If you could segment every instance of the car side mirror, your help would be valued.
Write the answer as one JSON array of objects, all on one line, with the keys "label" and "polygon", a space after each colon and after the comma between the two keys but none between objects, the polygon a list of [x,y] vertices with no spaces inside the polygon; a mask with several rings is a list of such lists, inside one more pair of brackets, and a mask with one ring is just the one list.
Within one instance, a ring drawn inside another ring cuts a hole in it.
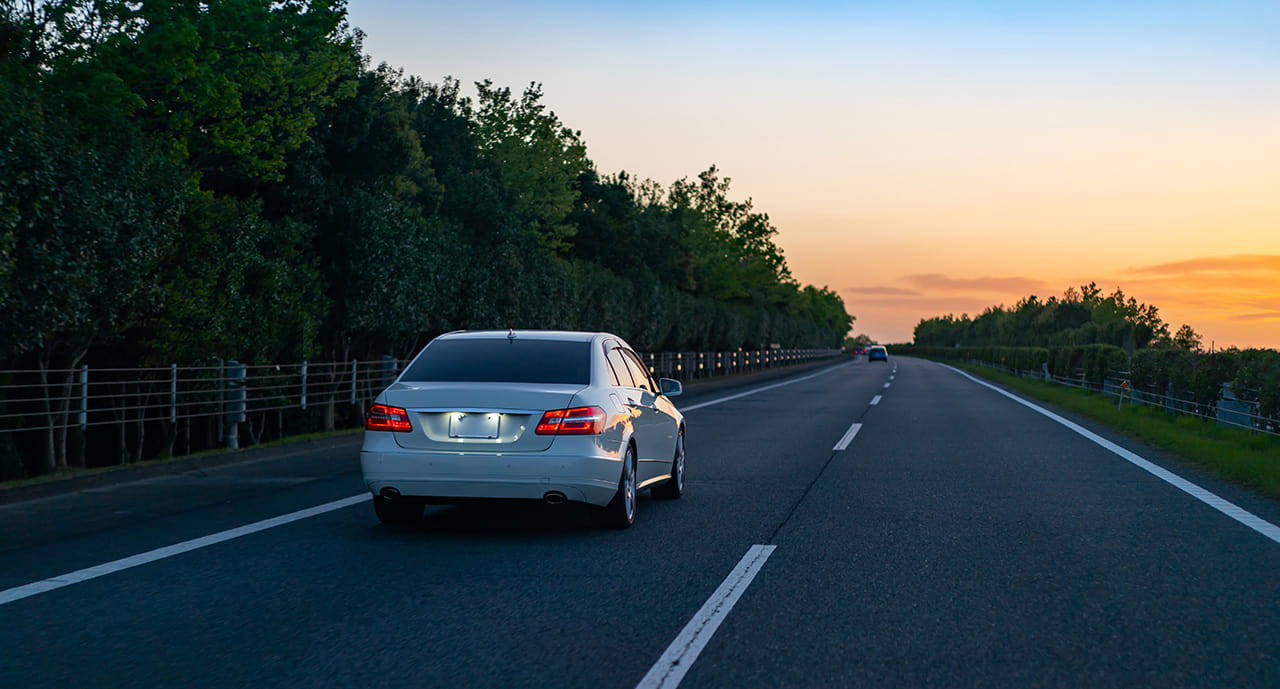
[{"label": "car side mirror", "polygon": [[660,378],[658,382],[661,394],[668,397],[675,397],[682,394],[682,384],[676,380],[668,378]]}]

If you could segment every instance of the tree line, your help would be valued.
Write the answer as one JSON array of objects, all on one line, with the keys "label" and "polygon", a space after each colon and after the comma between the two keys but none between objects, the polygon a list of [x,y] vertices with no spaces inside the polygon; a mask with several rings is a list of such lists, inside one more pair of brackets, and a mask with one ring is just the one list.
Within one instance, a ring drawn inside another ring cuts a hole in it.
[{"label": "tree line", "polygon": [[781,344],[790,347],[837,347],[853,321],[835,291],[798,284],[789,271],[768,215],[730,195],[730,180],[714,167],[668,185],[596,170],[582,137],[549,110],[537,83],[518,91],[483,81],[469,97],[455,78],[432,83],[368,59],[340,0],[7,0],[0,3],[0,323],[0,356],[6,368],[186,364],[233,358],[256,363],[409,355],[435,334],[461,328],[612,329],[643,350],[724,350]]},{"label": "tree line", "polygon": [[950,315],[923,319],[914,328],[914,344],[924,346],[1074,347],[1101,344],[1118,347],[1130,352],[1147,347],[1180,349],[1195,351],[1202,348],[1202,337],[1188,325],[1182,325],[1174,334],[1160,316],[1157,307],[1142,303],[1118,289],[1108,295],[1092,282],[1078,288],[1068,288],[1061,297],[1051,297],[1043,302],[1035,295],[1019,300],[1011,309],[1002,305],[989,307],[976,317]]},{"label": "tree line", "polygon": [[1108,296],[1093,282],[1042,302],[1034,295],[1018,301],[1014,307],[992,306],[976,317],[952,315],[923,319],[916,325],[913,344],[896,347],[895,352],[946,359],[977,360],[1036,375],[1044,371],[1063,378],[1080,379],[1100,390],[1107,378],[1123,379],[1139,391],[1186,401],[1194,410],[1214,410],[1226,390],[1238,400],[1255,403],[1270,431],[1280,428],[1280,352],[1273,349],[1235,349],[1205,351],[1200,334],[1185,323],[1174,333],[1153,305],[1143,304],[1117,289]]}]

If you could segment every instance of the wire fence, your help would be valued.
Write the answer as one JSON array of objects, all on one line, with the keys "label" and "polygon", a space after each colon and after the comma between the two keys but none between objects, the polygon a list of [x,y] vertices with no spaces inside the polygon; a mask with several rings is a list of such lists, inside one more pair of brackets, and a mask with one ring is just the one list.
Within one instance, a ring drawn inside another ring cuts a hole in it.
[{"label": "wire fence", "polygon": [[[302,433],[357,427],[372,399],[394,379],[409,361],[388,356],[375,360],[249,366],[232,360],[217,365],[138,368],[80,368],[56,370],[0,370],[0,479],[43,473],[64,465],[93,466],[133,462],[152,457],[181,455],[218,447],[237,447]],[[652,353],[642,355],[656,376],[688,380],[730,375],[810,362],[840,354],[838,349],[778,349],[761,351]]]},{"label": "wire fence", "polygon": [[1222,385],[1216,398],[1208,400],[1198,399],[1184,391],[1175,390],[1172,386],[1162,389],[1132,385],[1129,371],[1109,371],[1100,383],[1089,380],[1084,369],[1077,369],[1070,377],[1050,373],[1047,366],[1037,370],[1019,369],[976,359],[961,359],[962,363],[994,369],[1011,375],[1042,380],[1060,385],[1096,392],[1117,399],[1117,407],[1124,404],[1158,407],[1170,414],[1192,416],[1222,425],[1280,437],[1280,418],[1261,413],[1259,404],[1239,397],[1229,384]]},{"label": "wire fence", "polygon": [[30,371],[0,371],[0,376],[14,381],[43,380],[0,384],[3,405],[0,409],[0,432],[44,431],[77,428],[82,431],[99,426],[158,421],[176,422],[194,419],[290,409],[302,409],[342,401],[357,405],[373,396],[396,376],[403,362],[392,358],[382,360],[259,366],[249,366],[232,361],[220,366],[144,368],[92,368],[85,366],[72,370]]}]

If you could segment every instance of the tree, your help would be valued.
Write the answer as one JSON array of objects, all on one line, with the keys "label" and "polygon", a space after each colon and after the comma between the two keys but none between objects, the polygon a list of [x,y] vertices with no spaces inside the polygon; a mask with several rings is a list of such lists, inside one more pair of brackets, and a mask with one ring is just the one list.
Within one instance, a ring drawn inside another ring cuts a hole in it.
[{"label": "tree", "polygon": [[791,291],[786,287],[794,282],[780,248],[771,240],[777,231],[770,222],[767,215],[755,212],[750,199],[740,202],[729,200],[728,193],[731,181],[728,177],[720,178],[717,167],[713,166],[700,174],[696,183],[681,178],[670,187],[668,203],[688,229],[690,246],[694,261],[694,285],[696,293],[720,301],[731,301],[739,303],[782,305]]},{"label": "tree", "polygon": [[844,347],[847,349],[861,349],[876,343],[874,339],[865,334],[859,334],[855,336],[845,338],[844,343]]},{"label": "tree", "polygon": [[541,103],[542,91],[540,83],[530,84],[517,100],[509,88],[495,88],[490,80],[477,82],[478,98],[476,109],[471,112],[469,103],[463,103],[464,111],[474,119],[477,138],[481,152],[497,163],[503,182],[517,193],[516,210],[547,248],[563,254],[567,249],[576,229],[564,220],[573,209],[579,194],[576,183],[582,173],[592,168],[580,133],[564,126],[555,114]]},{"label": "tree", "polygon": [[1189,325],[1183,324],[1174,336],[1172,340],[1173,346],[1179,349],[1194,352],[1199,352],[1203,350],[1202,341],[1202,337]]},{"label": "tree", "polygon": [[990,306],[973,320],[948,316],[922,320],[915,328],[916,344],[950,346],[958,344],[978,346],[1067,346],[1106,344],[1133,350],[1169,341],[1168,329],[1155,306],[1140,303],[1119,289],[1106,297],[1094,282],[1079,288],[1069,288],[1060,299],[1052,298],[1042,303],[1035,295],[1018,301],[1013,308]]},{"label": "tree", "polygon": [[[183,208],[184,178],[180,166],[107,103],[81,100],[78,93],[52,87],[37,73],[17,76],[10,70],[0,85],[0,250],[0,291],[6,307],[0,311],[0,350],[10,358],[31,354],[52,400],[44,410],[50,421],[60,423],[66,412],[71,377],[58,378],[50,372],[75,368],[92,346],[119,342],[156,310],[158,300],[153,281],[160,263],[173,243],[175,223]],[[47,434],[43,464],[47,471],[67,464],[66,437],[64,430]]]},{"label": "tree", "polygon": [[677,288],[692,291],[694,263],[686,228],[662,204],[663,193],[660,186],[649,180],[639,183],[625,172],[602,178],[592,169],[580,175],[578,186],[581,192],[577,206],[566,220],[576,227],[571,255],[604,266],[617,274],[640,280],[652,278]]},{"label": "tree", "polygon": [[153,0],[139,3],[99,0],[93,3],[98,14],[128,28],[109,35],[95,51],[95,60],[105,72],[136,97],[135,119],[146,130],[167,141],[200,179],[204,188],[222,192],[240,192],[247,183],[282,179],[287,154],[307,141],[315,123],[316,109],[350,93],[350,89],[332,89],[357,38],[345,30],[345,3],[340,0],[218,0]]}]

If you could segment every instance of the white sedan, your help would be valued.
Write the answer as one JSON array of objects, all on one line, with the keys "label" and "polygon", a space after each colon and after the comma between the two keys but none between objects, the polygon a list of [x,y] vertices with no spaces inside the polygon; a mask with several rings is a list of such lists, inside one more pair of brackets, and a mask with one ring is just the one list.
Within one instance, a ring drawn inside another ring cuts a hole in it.
[{"label": "white sedan", "polygon": [[670,379],[655,380],[634,350],[618,336],[607,333],[549,331],[458,331],[434,338],[373,403],[367,415],[361,457],[363,476],[379,519],[387,524],[420,520],[424,505],[479,498],[534,499],[556,504],[572,501],[592,505],[604,524],[627,529],[635,520],[637,491],[649,488],[656,497],[680,498],[684,490],[684,419],[670,399],[682,393],[680,382]]}]

